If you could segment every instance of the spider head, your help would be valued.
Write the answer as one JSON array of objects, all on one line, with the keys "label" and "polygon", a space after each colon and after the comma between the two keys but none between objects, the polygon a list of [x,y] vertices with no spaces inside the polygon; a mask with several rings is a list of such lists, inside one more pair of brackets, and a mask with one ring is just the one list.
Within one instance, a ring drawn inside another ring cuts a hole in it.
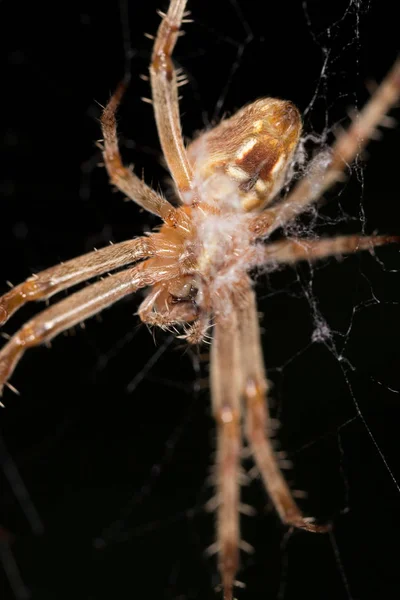
[{"label": "spider head", "polygon": [[[301,118],[298,110],[291,102],[270,98],[264,98],[256,101],[241,110],[232,117],[222,122],[212,130],[203,134],[189,146],[188,152],[197,180],[197,185],[201,196],[204,189],[204,200],[210,202],[210,195],[215,196],[214,190],[222,191],[222,201],[232,208],[250,211],[260,209],[275,196],[283,186],[286,172],[291,161],[301,133]],[[220,196],[216,201],[221,202]]]}]

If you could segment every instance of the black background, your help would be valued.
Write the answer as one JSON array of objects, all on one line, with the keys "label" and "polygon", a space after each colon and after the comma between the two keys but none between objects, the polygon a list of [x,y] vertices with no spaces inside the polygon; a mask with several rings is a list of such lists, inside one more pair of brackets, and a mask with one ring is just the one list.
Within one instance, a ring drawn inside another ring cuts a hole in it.
[{"label": "black background", "polygon": [[[214,438],[207,386],[207,349],[190,350],[158,331],[151,335],[134,314],[140,298],[130,298],[70,335],[55,340],[51,350],[43,348],[27,353],[11,380],[21,394],[20,398],[5,389],[0,434],[20,473],[44,525],[44,534],[35,536],[7,479],[1,473],[1,521],[6,533],[0,548],[12,551],[22,577],[34,600],[134,598],[216,598],[216,562],[204,552],[214,540],[213,517],[202,508],[213,492],[207,478],[213,458]],[[334,523],[333,535],[288,534],[268,505],[259,480],[243,491],[245,500],[257,509],[257,517],[243,517],[243,538],[256,547],[253,556],[244,555],[239,579],[248,585],[239,598],[358,598],[394,597],[400,590],[398,572],[399,448],[399,251],[394,246],[377,250],[379,260],[367,254],[325,263],[311,273],[305,264],[258,281],[268,374],[273,383],[274,413],[281,420],[280,441],[295,463],[289,477],[295,487],[309,491],[303,511]],[[94,142],[99,138],[99,111],[125,70],[119,2],[31,3],[4,1],[0,6],[2,51],[2,190],[0,210],[0,282],[18,282],[33,272],[106,244],[133,237],[157,222],[110,189]],[[190,3],[195,23],[185,27],[187,34],[178,44],[175,60],[187,70],[190,82],[183,92],[181,107],[184,132],[189,137],[213,120],[265,94],[290,99],[306,112],[317,89],[317,99],[305,116],[305,132],[320,132],[341,120],[345,126],[347,109],[367,100],[366,80],[381,80],[398,53],[398,26],[388,2],[306,2],[309,24],[302,2],[217,1]],[[361,231],[360,210],[363,206],[365,231],[400,234],[398,215],[399,129],[385,130],[382,142],[372,142],[365,170],[357,168],[346,185],[328,196],[332,200],[320,210],[335,223],[318,224],[320,234]],[[142,33],[157,31],[159,0],[130,2],[123,23],[130,26],[134,55],[131,66],[132,83],[120,112],[119,126],[124,157],[152,184],[168,189],[150,106],[139,100],[150,92],[138,74],[146,72],[152,43]],[[323,315],[332,337],[312,343],[317,314]],[[10,334],[38,308],[26,306],[4,329]],[[5,578],[1,598],[16,598]],[[0,458],[7,473],[7,453],[3,447]]]}]

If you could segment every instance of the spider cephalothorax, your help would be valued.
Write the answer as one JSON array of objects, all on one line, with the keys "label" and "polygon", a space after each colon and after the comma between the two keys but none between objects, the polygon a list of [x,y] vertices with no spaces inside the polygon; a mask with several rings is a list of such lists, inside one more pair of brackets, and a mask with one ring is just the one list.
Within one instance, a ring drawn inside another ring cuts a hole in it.
[{"label": "spider cephalothorax", "polygon": [[239,564],[240,532],[240,466],[243,437],[247,440],[265,486],[282,521],[288,525],[316,532],[328,530],[302,515],[281,472],[269,439],[268,384],[263,363],[256,303],[249,274],[253,268],[267,265],[275,267],[305,259],[309,261],[375,247],[399,239],[392,236],[340,236],[333,238],[283,238],[272,243],[268,241],[272,232],[282,228],[304,211],[343,176],[343,172],[364,147],[400,95],[400,61],[396,63],[347,132],[341,133],[330,151],[318,155],[285,198],[279,196],[300,135],[301,120],[297,109],[289,102],[269,98],[257,100],[197,139],[185,150],[180,126],[176,75],[171,58],[184,15],[186,0],[171,0],[168,13],[164,15],[155,40],[150,71],[155,116],[162,149],[173,180],[179,205],[174,207],[123,165],[118,147],[115,114],[125,87],[122,83],[111,98],[102,115],[104,161],[112,183],[144,209],[159,216],[163,222],[159,230],[149,235],[110,246],[74,259],[33,276],[0,297],[0,323],[4,323],[26,301],[44,299],[84,281],[128,266],[54,304],[29,321],[5,344],[0,353],[0,393],[26,349],[50,340],[58,334],[141,288],[148,287],[149,291],[138,312],[144,323],[165,328],[183,327],[187,342],[200,343],[212,323],[212,340],[210,369],[212,406],[217,426],[216,502],[218,564],[226,600],[230,600]]}]

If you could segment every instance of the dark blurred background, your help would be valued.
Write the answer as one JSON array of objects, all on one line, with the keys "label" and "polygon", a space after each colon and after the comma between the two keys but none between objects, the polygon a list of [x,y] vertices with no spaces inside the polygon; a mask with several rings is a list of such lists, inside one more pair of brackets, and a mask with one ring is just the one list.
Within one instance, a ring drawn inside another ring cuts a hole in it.
[{"label": "dark blurred background", "polygon": [[[180,341],[141,325],[135,315],[142,293],[106,311],[100,319],[55,340],[51,349],[39,348],[27,353],[11,380],[21,395],[5,390],[0,418],[0,556],[9,575],[1,578],[2,599],[64,600],[102,600],[113,598],[218,599],[216,564],[204,551],[214,540],[214,518],[203,509],[213,492],[208,479],[215,446],[207,383],[207,347],[188,350]],[[357,599],[393,597],[400,592],[398,568],[400,453],[399,357],[400,321],[399,250],[393,246],[338,261],[331,260],[312,268],[304,264],[260,279],[257,284],[263,318],[266,363],[273,386],[273,414],[282,422],[278,438],[295,465],[288,475],[293,487],[309,492],[301,504],[306,514],[334,522],[333,534],[324,536],[288,532],[278,521],[258,480],[242,491],[245,500],[257,510],[255,518],[243,517],[243,538],[255,547],[254,555],[244,555],[239,579],[248,585],[236,593],[240,599]],[[139,98],[150,95],[148,83],[138,77],[147,70],[152,43],[142,33],[155,33],[159,20],[155,8],[166,9],[167,1],[27,3],[4,0],[0,6],[2,101],[0,240],[0,283],[2,291],[39,270],[104,245],[133,237],[158,223],[110,188],[94,141],[101,138],[98,121],[101,109],[123,74],[126,56],[123,39],[132,38],[131,84],[118,117],[123,156],[150,183],[168,192],[168,177],[162,163],[151,107]],[[362,106],[368,97],[367,81],[381,81],[398,53],[398,25],[389,2],[375,0],[354,2],[223,0],[211,3],[194,0],[188,4],[194,20],[177,46],[175,59],[190,77],[181,102],[183,129],[187,138],[257,97],[271,95],[293,100],[304,114],[305,133],[323,134],[323,142],[332,142],[332,127],[339,122],[346,127],[348,108]],[[366,165],[360,161],[345,184],[328,195],[315,228],[320,235],[362,231],[399,234],[398,184],[400,128],[384,130],[383,140],[370,144]],[[10,334],[39,308],[27,305],[3,328]],[[16,468],[38,515],[17,500],[22,490]],[[307,143],[310,154],[318,147],[318,139]]]}]

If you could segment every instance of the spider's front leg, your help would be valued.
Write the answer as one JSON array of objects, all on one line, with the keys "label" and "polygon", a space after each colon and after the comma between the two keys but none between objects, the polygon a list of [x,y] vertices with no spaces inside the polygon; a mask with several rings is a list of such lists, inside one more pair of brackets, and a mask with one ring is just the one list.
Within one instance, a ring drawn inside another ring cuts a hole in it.
[{"label": "spider's front leg", "polygon": [[133,293],[142,287],[153,285],[157,281],[168,278],[173,274],[170,269],[149,269],[149,262],[144,262],[135,267],[107,277],[100,281],[77,292],[71,296],[53,305],[26,323],[9,341],[0,352],[0,396],[3,387],[10,377],[26,349],[48,342],[58,334],[92,316],[104,309],[123,297]]},{"label": "spider's front leg", "polygon": [[294,500],[291,491],[282,474],[269,437],[269,417],[267,405],[268,382],[265,374],[261,346],[258,317],[254,292],[249,287],[246,295],[243,294],[243,300],[239,308],[240,344],[240,361],[243,374],[243,393],[246,404],[246,415],[245,430],[255,461],[272,502],[282,521],[286,524],[313,532],[324,532],[329,530],[329,526],[320,526],[313,523],[313,519],[305,518]]}]

